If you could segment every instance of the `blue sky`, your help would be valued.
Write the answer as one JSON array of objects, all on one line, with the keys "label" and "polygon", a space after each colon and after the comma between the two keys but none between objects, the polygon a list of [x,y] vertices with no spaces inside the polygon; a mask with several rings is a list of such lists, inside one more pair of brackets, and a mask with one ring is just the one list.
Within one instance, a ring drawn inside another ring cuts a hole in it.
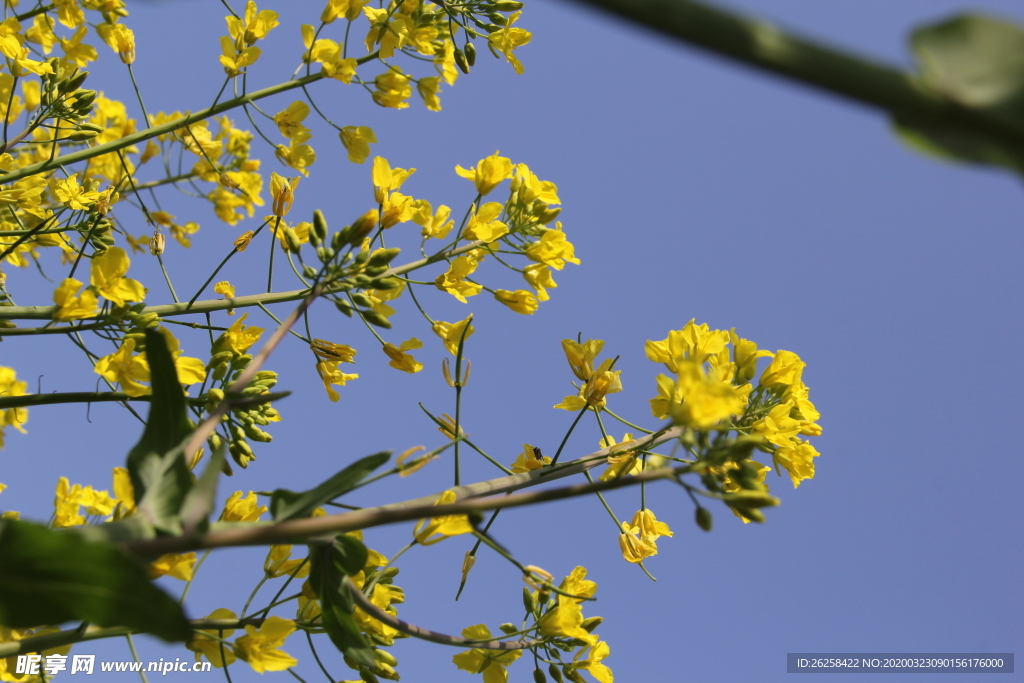
[{"label": "blue sky", "polygon": [[[606,617],[598,632],[612,646],[608,663],[619,681],[783,680],[787,652],[1021,652],[1020,440],[1018,434],[1022,277],[1021,184],[1011,174],[926,160],[903,147],[879,113],[711,57],[567,2],[529,2],[520,23],[535,36],[520,52],[524,75],[483,53],[473,73],[442,93],[443,112],[381,110],[357,87],[320,82],[310,92],[341,125],[372,125],[391,165],[419,169],[402,191],[462,210],[472,198],[470,184],[452,172],[498,150],[559,185],[565,228],[582,262],[555,275],[560,286],[533,317],[519,316],[490,300],[472,301],[478,330],[466,348],[474,370],[464,397],[465,424],[474,441],[508,464],[527,442],[553,453],[574,416],[550,407],[572,391],[560,339],[600,337],[619,362],[625,391],[610,398],[611,409],[647,426],[658,368],[645,359],[643,345],[692,319],[737,332],[765,348],[794,350],[808,363],[804,378],[822,415],[816,478],[793,491],[787,477],[768,480],[782,502],[763,525],[743,525],[722,507],[711,535],[695,528],[692,506],[675,486],[650,487],[647,504],[676,531],[647,563],[656,583],[622,560],[610,520],[594,498],[504,513],[494,531],[519,559],[562,576],[582,564],[601,588],[586,614]],[[389,341],[422,338],[424,371],[414,377],[393,371],[364,328],[318,304],[314,335],[357,347],[360,379],[341,389],[342,401],[330,404],[301,345],[285,346],[268,364],[296,396],[280,406],[284,419],[254,465],[223,484],[223,491],[309,488],[362,454],[441,442],[416,401],[440,414],[454,407],[438,366],[445,353],[411,305],[400,306]],[[3,459],[4,505],[45,519],[56,476],[102,487],[138,435],[137,424],[112,405],[64,408],[33,408],[27,438],[9,433]],[[182,0],[130,5],[139,48],[136,68],[149,111],[206,107],[220,86],[217,37],[225,32],[219,3]],[[471,624],[516,621],[521,617],[519,577],[493,554],[480,557],[462,600],[452,602],[467,541],[461,537],[407,554],[398,583],[406,590],[403,619],[452,634]],[[836,45],[909,67],[905,38],[912,27],[953,14],[961,5],[943,0],[834,2],[751,0],[730,4]],[[298,189],[293,218],[321,207],[333,225],[344,225],[371,206],[370,167],[347,163],[337,138],[321,126],[312,140],[320,159]],[[169,199],[165,209],[204,226],[190,252],[170,245],[166,260],[180,291],[195,291],[244,227],[219,225],[202,203]],[[0,358],[45,391],[89,390],[95,376],[69,345],[52,339],[30,347],[8,338]],[[188,602],[193,617],[223,606],[238,610],[261,573],[263,551],[215,553],[202,570]],[[300,52],[297,24],[317,20],[320,2],[267,3],[291,19],[272,35],[252,80],[256,88],[288,78]],[[407,640],[393,648],[405,681],[473,681],[449,662],[457,650]],[[360,505],[416,497],[450,486],[449,459],[400,482],[389,482],[354,499]],[[128,77],[105,47],[92,86],[129,101]],[[409,540],[411,524],[366,533],[369,546],[389,555]],[[251,260],[224,271],[240,292],[260,290],[262,260]],[[455,321],[471,310],[437,291],[426,304],[434,317]],[[584,419],[565,452],[573,458],[595,450],[600,434]],[[322,680],[300,636],[287,644],[307,681]],[[628,519],[639,506],[636,490],[608,496],[618,516]],[[1024,22],[1019,3],[989,0],[976,7]],[[76,647],[76,652],[127,659],[127,647],[117,644]],[[142,638],[142,659],[181,655]],[[350,675],[325,643],[328,667],[338,680]],[[494,477],[487,463],[470,461],[466,478]],[[531,681],[529,665],[513,665],[510,681]],[[235,666],[234,681],[257,680],[256,674]],[[295,99],[286,95],[266,106],[275,113]],[[264,149],[264,169],[284,172]],[[523,286],[496,272],[501,285]],[[141,255],[132,268],[152,268]]]}]

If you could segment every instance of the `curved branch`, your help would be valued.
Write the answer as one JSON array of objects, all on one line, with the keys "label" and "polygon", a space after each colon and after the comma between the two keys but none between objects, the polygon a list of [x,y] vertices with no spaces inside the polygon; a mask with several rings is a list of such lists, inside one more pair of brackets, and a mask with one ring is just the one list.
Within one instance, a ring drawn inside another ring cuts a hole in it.
[{"label": "curved branch", "polygon": [[594,492],[630,486],[657,479],[674,478],[691,471],[691,466],[663,467],[609,481],[601,481],[500,497],[478,498],[494,494],[507,493],[586,471],[605,462],[608,454],[650,448],[679,437],[684,431],[682,427],[674,427],[638,441],[627,450],[618,445],[598,451],[565,464],[449,489],[456,494],[456,502],[444,505],[434,505],[440,494],[388,505],[321,517],[291,520],[275,523],[254,523],[215,525],[215,530],[201,535],[160,538],[125,543],[124,548],[142,558],[154,558],[169,553],[179,553],[206,548],[295,543],[303,543],[319,537],[423,518],[475,513],[507,507],[518,507],[590,494]]},{"label": "curved branch", "polygon": [[[67,154],[35,164],[16,169],[0,177],[0,184],[9,183],[53,169],[119,150],[217,115],[248,103],[310,84],[325,78],[321,72],[256,91],[228,100],[178,119],[157,126],[153,126],[113,141]],[[364,64],[377,58],[378,51],[357,59],[358,64]]]},{"label": "curved branch", "polygon": [[526,649],[541,644],[542,640],[530,639],[523,641],[505,641],[497,640],[483,641],[473,640],[432,631],[406,622],[376,606],[355,586],[350,577],[345,578],[355,603],[365,612],[374,618],[403,633],[426,641],[453,646],[505,651]]},{"label": "curved branch", "polygon": [[956,126],[980,132],[1016,146],[1024,146],[1024,119],[993,110],[966,106],[921,83],[916,76],[891,66],[836,49],[785,31],[770,23],[740,16],[691,0],[576,0],[586,5],[604,10],[691,45],[798,82],[889,112],[892,116]]},{"label": "curved branch", "polygon": [[[138,315],[154,313],[161,317],[209,312],[301,300],[310,294],[309,288],[275,293],[267,293],[224,299],[198,301],[190,305],[183,303],[149,306],[143,309]],[[425,258],[392,268],[379,276],[381,279],[410,272],[434,263],[478,248],[486,243],[478,240],[461,246],[439,252]],[[0,320],[27,319],[51,319],[58,308],[57,306],[0,306]],[[0,338],[9,332],[0,328]],[[331,294],[334,290],[324,290],[323,294]]]}]

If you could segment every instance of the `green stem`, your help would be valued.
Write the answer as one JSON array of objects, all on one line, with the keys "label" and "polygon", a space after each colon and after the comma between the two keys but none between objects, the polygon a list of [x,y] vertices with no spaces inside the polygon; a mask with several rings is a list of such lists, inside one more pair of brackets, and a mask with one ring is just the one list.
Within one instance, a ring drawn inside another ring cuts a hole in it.
[{"label": "green stem", "polygon": [[588,404],[578,413],[575,419],[563,438],[563,439],[556,453],[553,457],[550,466],[554,466],[557,462],[570,436],[582,417],[589,408]]},{"label": "green stem", "polygon": [[[160,317],[198,313],[202,313],[268,304],[301,300],[310,294],[309,288],[270,294],[259,294],[227,299],[218,299],[199,301],[189,304],[184,303],[157,305],[144,308],[140,314],[155,313]],[[432,256],[393,268],[381,275],[381,279],[394,275],[399,275],[419,269],[450,257],[478,248],[482,242],[473,242],[449,250],[436,253]],[[58,308],[57,306],[0,306],[0,320],[27,319],[51,319]],[[325,289],[324,294],[335,293],[335,290]]]},{"label": "green stem", "polygon": [[935,90],[926,88],[915,76],[890,66],[853,54],[841,52],[825,45],[784,31],[771,23],[739,16],[692,0],[577,0],[588,5],[600,8],[697,47],[740,62],[885,111],[898,119],[910,119],[975,131],[998,139],[1015,148],[1024,146],[1024,121],[1014,113],[963,105]]},{"label": "green stem", "polygon": [[[64,165],[69,165],[138,144],[155,137],[212,117],[235,108],[267,97],[299,88],[322,79],[323,74],[314,74],[309,76],[282,83],[228,100],[178,119],[123,137],[113,141],[60,156],[46,161],[16,169],[3,176],[0,182],[8,183],[39,174]],[[377,58],[378,51],[357,59],[358,64],[364,64]]]}]

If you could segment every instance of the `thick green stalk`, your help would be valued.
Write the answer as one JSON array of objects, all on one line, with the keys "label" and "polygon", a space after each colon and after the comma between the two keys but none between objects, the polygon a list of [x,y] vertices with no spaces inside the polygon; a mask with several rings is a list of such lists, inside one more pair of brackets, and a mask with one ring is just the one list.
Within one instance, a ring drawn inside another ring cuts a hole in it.
[{"label": "thick green stalk", "polygon": [[[210,107],[158,126],[154,126],[107,143],[69,153],[46,161],[14,170],[0,177],[0,184],[10,183],[60,167],[72,164],[122,149],[200,121],[204,120],[246,104],[277,94],[305,86],[322,79],[323,74],[313,74],[256,91],[222,102]],[[357,60],[360,65],[376,58],[378,53],[374,52]]]},{"label": "thick green stalk", "polygon": [[1024,146],[1024,118],[1008,116],[1004,113],[961,105],[939,92],[929,89],[912,75],[894,67],[836,49],[785,31],[770,23],[737,15],[691,0],[576,0],[587,5],[607,11],[689,44],[790,79],[885,111],[898,118],[960,127],[1000,139],[1016,146]]}]

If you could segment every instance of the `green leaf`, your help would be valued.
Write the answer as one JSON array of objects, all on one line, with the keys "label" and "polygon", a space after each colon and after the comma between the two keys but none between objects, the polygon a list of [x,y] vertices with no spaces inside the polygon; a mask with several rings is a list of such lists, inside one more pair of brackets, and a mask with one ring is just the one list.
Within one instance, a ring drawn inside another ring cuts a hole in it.
[{"label": "green leaf", "polygon": [[209,528],[209,517],[216,505],[216,487],[225,460],[226,446],[222,443],[220,447],[214,450],[209,461],[195,485],[186,493],[181,507],[180,516],[184,534],[203,533]]},{"label": "green leaf", "polygon": [[332,562],[348,576],[353,576],[359,573],[366,565],[368,558],[368,552],[364,544],[354,537],[346,534],[340,534],[333,540],[332,555]]},{"label": "green leaf", "polygon": [[911,38],[912,49],[919,63],[921,79],[931,88],[966,106],[981,108],[1002,108],[1018,115],[1024,102],[1024,28],[1007,21],[980,15],[961,15],[937,24],[929,25],[914,31]]},{"label": "green leaf", "polygon": [[275,521],[281,521],[309,516],[318,507],[346,493],[357,486],[363,479],[389,459],[391,451],[384,451],[358,460],[313,489],[302,493],[298,493],[284,489],[276,489],[271,496],[270,510]]},{"label": "green leaf", "polygon": [[73,531],[54,531],[39,525],[13,520],[0,520],[0,623],[12,628],[24,628],[63,623],[69,621],[86,621],[103,627],[122,626],[138,631],[151,633],[167,641],[186,641],[192,636],[192,629],[177,601],[156,587],[149,579],[145,566],[114,544],[89,542]]},{"label": "green leaf", "polygon": [[161,333],[151,330],[146,330],[146,356],[150,367],[153,396],[143,436],[128,454],[127,466],[135,493],[138,509],[158,530],[172,534],[181,534],[181,525],[178,515],[185,497],[193,484],[192,476],[185,459],[183,445],[194,430],[188,419],[185,395],[178,379],[174,360]]},{"label": "green leaf", "polygon": [[[1003,20],[977,15],[964,15],[921,28],[912,33],[911,46],[919,65],[919,77],[925,86],[968,108],[990,112],[1005,118],[1020,118],[1024,111],[1024,28]],[[902,116],[895,119],[897,135],[907,144],[918,151],[941,158],[1004,167],[1020,172],[1024,169],[1024,150],[1007,144],[1004,140],[957,124]]]},{"label": "green leaf", "polygon": [[[341,569],[352,561],[352,546],[345,541],[349,549],[343,549],[338,545],[337,541],[329,545],[311,545],[309,549],[310,567],[310,584],[321,603],[323,625],[331,640],[343,655],[354,663],[370,668],[377,668],[377,663],[373,648],[368,645],[354,618],[354,606],[346,580],[346,570]],[[341,534],[338,538],[344,537],[361,546],[357,539]],[[364,546],[362,551],[364,558],[367,552]]]}]

